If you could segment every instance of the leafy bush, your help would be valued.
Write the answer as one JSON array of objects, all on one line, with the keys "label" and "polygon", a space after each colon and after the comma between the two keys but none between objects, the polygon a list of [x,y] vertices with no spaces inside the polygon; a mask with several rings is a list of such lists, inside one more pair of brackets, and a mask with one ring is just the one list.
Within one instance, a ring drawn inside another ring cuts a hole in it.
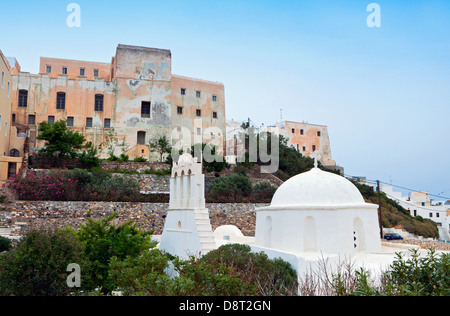
[{"label": "leafy bush", "polygon": [[250,284],[255,285],[258,290],[258,295],[296,295],[298,286],[297,279],[297,272],[292,268],[290,264],[280,259],[269,259],[267,255],[263,252],[257,253],[251,252],[251,248],[247,245],[237,244],[230,244],[222,246],[216,250],[210,252],[201,258],[200,260],[213,268],[218,269],[224,266],[231,268],[239,275],[242,280],[247,280]]},{"label": "leafy bush", "polygon": [[138,158],[134,158],[133,161],[134,162],[147,162],[147,159],[143,157],[136,157]]},{"label": "leafy bush", "polygon": [[[250,284],[247,280],[243,280],[241,275],[234,269],[225,265],[217,266],[213,266],[202,260],[193,257],[185,261],[175,257],[175,261],[170,261],[170,256],[156,249],[146,251],[136,258],[129,257],[122,261],[117,258],[112,258],[110,266],[110,277],[113,281],[117,289],[123,291],[125,295],[179,296],[219,296],[223,295],[230,296],[257,295],[257,286],[254,284]],[[171,267],[178,275],[174,277],[169,277],[166,272]]]},{"label": "leafy bush", "polygon": [[217,202],[239,201],[240,198],[249,196],[252,190],[252,186],[250,180],[246,176],[239,174],[233,174],[225,177],[221,177],[217,178],[210,184],[209,191],[210,198]]},{"label": "leafy bush", "polygon": [[253,186],[252,193],[252,200],[255,201],[270,203],[274,194],[278,188],[268,182],[259,182]]},{"label": "leafy bush", "polygon": [[11,240],[5,237],[1,236],[0,237],[0,253],[6,251],[8,251],[11,247]]},{"label": "leafy bush", "polygon": [[109,263],[114,256],[121,261],[128,257],[135,258],[143,251],[152,247],[150,239],[153,232],[140,232],[130,221],[120,226],[115,226],[112,222],[117,215],[116,212],[107,218],[97,221],[95,221],[89,218],[86,224],[81,227],[78,233],[79,239],[84,246],[86,258],[92,263],[92,283],[90,283],[90,288],[101,287],[106,292],[113,290],[114,288],[110,278],[108,277],[109,271]]},{"label": "leafy bush", "polygon": [[66,270],[68,265],[72,263],[76,263],[80,265],[83,278],[82,287],[89,277],[89,263],[84,258],[83,246],[78,240],[73,232],[69,230],[58,230],[56,231],[32,231],[26,234],[14,248],[8,252],[0,255],[0,295],[5,296],[59,296],[66,295],[76,290],[68,287],[67,282],[67,278],[69,274]]},{"label": "leafy bush", "polygon": [[26,178],[19,175],[12,179],[8,185],[20,200],[69,201],[119,201],[123,202],[138,201],[164,201],[165,199],[160,196],[144,196],[140,194],[140,188],[138,182],[130,178],[115,176],[98,168],[94,168],[89,172],[83,169],[76,169],[68,171],[58,171],[50,172],[45,174],[32,171],[28,172]]},{"label": "leafy bush", "polygon": [[8,183],[9,188],[15,193],[18,199],[23,200],[29,200],[33,201],[40,200],[66,201],[74,199],[80,193],[76,191],[76,181],[72,178],[70,173],[66,171],[62,171],[46,173],[37,173],[34,171],[29,171],[26,177],[18,175]]}]

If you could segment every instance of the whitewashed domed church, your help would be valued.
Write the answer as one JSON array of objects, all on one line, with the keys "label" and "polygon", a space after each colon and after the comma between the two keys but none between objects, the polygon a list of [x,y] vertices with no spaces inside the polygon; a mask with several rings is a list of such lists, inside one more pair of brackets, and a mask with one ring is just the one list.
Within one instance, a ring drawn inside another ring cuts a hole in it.
[{"label": "whitewashed domed church", "polygon": [[170,205],[159,247],[172,254],[185,258],[189,255],[201,255],[226,243],[246,243],[256,252],[263,251],[271,258],[281,258],[290,263],[297,271],[299,276],[311,273],[324,260],[332,264],[341,262],[344,258],[350,258],[360,266],[367,268],[385,269],[394,259],[394,251],[383,249],[381,241],[377,205],[366,203],[359,191],[350,181],[341,176],[320,170],[317,165],[311,170],[293,177],[280,186],[276,192],[270,205],[256,210],[256,228],[254,237],[245,237],[237,227],[228,225],[220,226],[213,232],[210,223],[208,211],[205,207],[204,192],[204,176],[199,161],[188,154],[183,154],[172,169]]}]

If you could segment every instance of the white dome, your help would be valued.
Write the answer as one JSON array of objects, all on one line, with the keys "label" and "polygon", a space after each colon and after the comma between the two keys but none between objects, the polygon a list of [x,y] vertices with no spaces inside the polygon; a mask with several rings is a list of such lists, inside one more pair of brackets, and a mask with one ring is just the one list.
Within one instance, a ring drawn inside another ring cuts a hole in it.
[{"label": "white dome", "polygon": [[275,207],[312,206],[332,206],[361,205],[366,204],[359,190],[350,181],[343,177],[332,173],[323,171],[317,168],[314,168],[309,171],[292,177],[279,187],[272,199],[271,207]]}]

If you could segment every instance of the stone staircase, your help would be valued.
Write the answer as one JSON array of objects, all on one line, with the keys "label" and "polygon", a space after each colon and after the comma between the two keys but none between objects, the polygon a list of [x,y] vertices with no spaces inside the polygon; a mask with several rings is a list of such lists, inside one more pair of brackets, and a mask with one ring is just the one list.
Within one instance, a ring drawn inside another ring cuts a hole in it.
[{"label": "stone staircase", "polygon": [[215,240],[210,221],[208,209],[203,209],[201,210],[195,210],[194,213],[201,244],[202,246],[202,255],[206,254],[211,251],[216,249],[216,245]]}]

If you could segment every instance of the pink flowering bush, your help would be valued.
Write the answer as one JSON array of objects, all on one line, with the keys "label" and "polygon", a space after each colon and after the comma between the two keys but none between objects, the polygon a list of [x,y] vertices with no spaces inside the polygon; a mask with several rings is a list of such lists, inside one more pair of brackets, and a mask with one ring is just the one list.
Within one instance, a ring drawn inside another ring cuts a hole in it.
[{"label": "pink flowering bush", "polygon": [[38,173],[34,171],[29,171],[26,177],[22,177],[19,175],[9,181],[8,187],[15,193],[17,199],[22,200],[27,200],[31,201],[36,200],[67,201],[74,200],[77,195],[77,180],[72,179],[70,172],[62,171],[47,173]]},{"label": "pink flowering bush", "polygon": [[25,177],[19,175],[9,180],[8,188],[14,192],[17,200],[32,201],[101,201],[124,202],[155,202],[168,203],[168,196],[164,194],[154,194],[146,195],[140,194],[139,182],[125,177],[114,176],[100,169],[92,169],[89,171],[78,169],[64,171],[55,171],[47,173],[37,172],[30,170]]}]

